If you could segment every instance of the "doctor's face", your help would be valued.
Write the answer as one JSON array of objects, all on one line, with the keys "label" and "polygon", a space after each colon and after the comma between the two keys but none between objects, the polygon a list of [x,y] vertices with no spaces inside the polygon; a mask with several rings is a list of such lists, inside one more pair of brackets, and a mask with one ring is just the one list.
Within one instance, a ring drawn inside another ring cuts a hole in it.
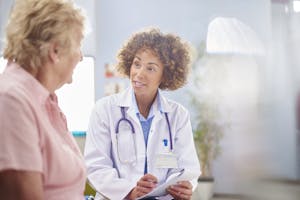
[{"label": "doctor's face", "polygon": [[136,54],[130,69],[130,78],[135,94],[137,97],[141,96],[154,98],[157,92],[159,86],[162,80],[163,72],[163,65],[161,61],[159,59],[154,53],[154,52],[148,49],[142,49],[144,50],[139,50]]}]

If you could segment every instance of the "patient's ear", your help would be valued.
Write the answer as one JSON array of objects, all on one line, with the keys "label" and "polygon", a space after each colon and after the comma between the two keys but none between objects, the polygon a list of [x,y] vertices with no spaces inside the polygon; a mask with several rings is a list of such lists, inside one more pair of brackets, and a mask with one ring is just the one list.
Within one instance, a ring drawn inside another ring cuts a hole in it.
[{"label": "patient's ear", "polygon": [[50,62],[54,63],[58,63],[59,61],[59,46],[55,43],[51,43],[49,46],[49,58]]}]

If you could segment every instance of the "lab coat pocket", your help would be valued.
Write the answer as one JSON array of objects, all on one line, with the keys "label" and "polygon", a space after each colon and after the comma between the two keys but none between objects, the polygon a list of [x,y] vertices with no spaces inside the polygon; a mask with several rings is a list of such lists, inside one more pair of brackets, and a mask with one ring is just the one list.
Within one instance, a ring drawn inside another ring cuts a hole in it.
[{"label": "lab coat pocket", "polygon": [[129,130],[125,131],[121,131],[118,133],[116,133],[116,140],[117,150],[119,161],[123,164],[136,162],[136,150],[134,134],[130,131]]}]

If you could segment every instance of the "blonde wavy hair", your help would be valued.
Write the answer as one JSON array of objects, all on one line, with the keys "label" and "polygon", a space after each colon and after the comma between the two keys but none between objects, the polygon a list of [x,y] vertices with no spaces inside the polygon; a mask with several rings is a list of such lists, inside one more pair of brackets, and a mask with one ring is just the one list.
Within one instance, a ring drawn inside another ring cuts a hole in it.
[{"label": "blonde wavy hair", "polygon": [[189,71],[190,67],[191,58],[190,54],[191,46],[187,42],[183,41],[180,37],[170,33],[165,34],[161,32],[158,28],[148,28],[132,35],[129,39],[123,46],[118,53],[117,57],[118,59],[117,68],[119,72],[129,77],[130,75],[130,69],[134,58],[136,54],[139,50],[147,49],[153,51],[163,64],[164,68],[162,81],[159,88],[165,90],[175,90],[185,85],[186,84]]},{"label": "blonde wavy hair", "polygon": [[83,36],[84,32],[84,24],[85,18],[81,9],[77,8],[71,0],[16,0],[8,21],[6,29],[6,37],[4,51],[4,56],[7,60],[17,62],[20,66],[29,71],[33,70],[35,71],[45,63],[48,61],[48,53],[49,45],[52,41],[56,43],[63,49],[63,53],[70,51],[73,43],[74,37],[70,37],[75,30],[80,30]]}]

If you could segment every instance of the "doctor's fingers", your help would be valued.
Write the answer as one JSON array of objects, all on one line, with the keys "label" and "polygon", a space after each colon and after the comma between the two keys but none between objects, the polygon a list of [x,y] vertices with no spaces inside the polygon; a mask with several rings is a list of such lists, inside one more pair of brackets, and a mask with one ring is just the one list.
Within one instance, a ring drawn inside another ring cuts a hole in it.
[{"label": "doctor's fingers", "polygon": [[156,187],[157,182],[157,178],[154,176],[150,174],[148,174],[144,175],[137,183],[137,186],[148,188],[152,188]]},{"label": "doctor's fingers", "polygon": [[148,181],[140,180],[137,182],[137,186],[136,186],[139,190],[140,191],[145,192],[147,193],[151,191],[156,187],[156,183],[151,182],[153,181]]},{"label": "doctor's fingers", "polygon": [[145,174],[140,180],[153,182],[157,183],[157,179],[154,175],[150,174]]},{"label": "doctor's fingers", "polygon": [[191,196],[183,194],[178,194],[178,195],[174,197],[175,196],[173,196],[175,200],[191,200]]},{"label": "doctor's fingers", "polygon": [[193,186],[192,185],[189,181],[181,181],[177,182],[177,185],[182,188],[186,188],[187,189],[192,190]]},{"label": "doctor's fingers", "polygon": [[182,199],[187,200],[191,199],[192,193],[192,186],[191,186],[187,184],[179,185],[181,184],[175,184],[177,185],[173,185],[169,187],[167,191],[168,191],[168,193],[172,195],[176,200],[178,200]]},{"label": "doctor's fingers", "polygon": [[132,190],[127,198],[131,200],[133,200],[146,194],[147,194],[147,193],[140,191],[138,186],[136,186],[136,188],[135,186],[133,190]]},{"label": "doctor's fingers", "polygon": [[134,187],[136,188],[136,193],[137,193],[139,197],[144,195],[147,194],[153,190],[152,188],[147,188],[138,186]]},{"label": "doctor's fingers", "polygon": [[170,195],[176,200],[190,200],[192,196],[193,195],[187,194],[186,194],[176,191],[169,189],[167,190]]}]

